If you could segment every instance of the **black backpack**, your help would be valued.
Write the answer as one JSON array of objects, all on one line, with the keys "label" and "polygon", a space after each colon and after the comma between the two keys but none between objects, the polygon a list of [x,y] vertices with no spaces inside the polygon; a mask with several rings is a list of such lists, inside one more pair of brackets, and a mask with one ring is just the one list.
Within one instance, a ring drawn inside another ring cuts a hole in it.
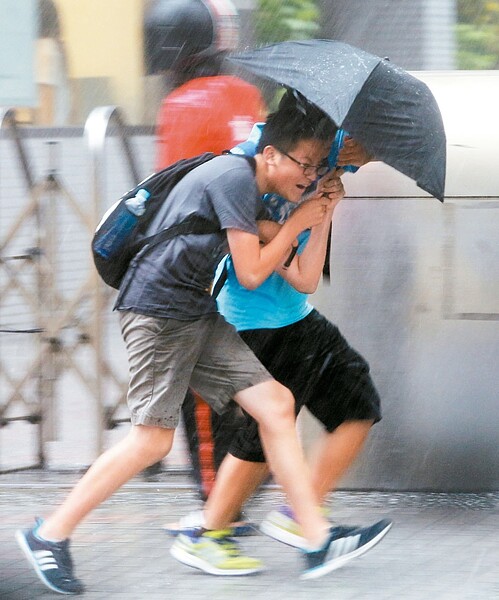
[{"label": "black backpack", "polygon": [[[154,173],[128,192],[105,214],[94,235],[91,246],[94,262],[98,272],[104,282],[114,288],[119,289],[122,280],[133,258],[145,247],[151,248],[177,235],[213,233],[220,231],[220,225],[200,216],[194,215],[180,223],[147,237],[146,231],[158,209],[178,182],[189,172],[218,155],[211,153],[205,153],[195,157],[181,160],[158,172]],[[127,208],[126,201],[138,197],[139,190],[145,190],[148,197],[143,203],[143,214],[135,215]]]}]

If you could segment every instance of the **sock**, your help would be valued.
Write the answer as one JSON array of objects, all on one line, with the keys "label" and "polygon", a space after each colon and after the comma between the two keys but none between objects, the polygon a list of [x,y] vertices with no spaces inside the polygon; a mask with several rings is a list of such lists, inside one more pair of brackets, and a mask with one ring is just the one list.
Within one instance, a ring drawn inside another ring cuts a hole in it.
[{"label": "sock", "polygon": [[326,536],[322,542],[318,545],[311,545],[309,542],[306,547],[305,549],[304,547],[304,551],[308,553],[321,551],[325,548],[329,541],[329,537],[327,534]]},{"label": "sock", "polygon": [[54,543],[60,543],[65,540],[58,538],[50,538],[42,536],[39,532],[40,526],[33,531],[33,535],[38,539],[43,542]]}]

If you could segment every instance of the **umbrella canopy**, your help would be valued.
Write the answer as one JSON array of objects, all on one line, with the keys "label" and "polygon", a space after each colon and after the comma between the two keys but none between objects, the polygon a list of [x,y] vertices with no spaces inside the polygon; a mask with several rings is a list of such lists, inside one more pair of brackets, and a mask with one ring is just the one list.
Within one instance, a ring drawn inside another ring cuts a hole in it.
[{"label": "umbrella canopy", "polygon": [[425,84],[389,61],[347,44],[332,40],[305,40],[284,42],[253,50],[229,55],[228,61],[257,75],[298,91],[328,114],[337,126],[345,129],[375,157],[413,179],[419,187],[442,201],[444,197],[446,161],[446,138],[440,111],[433,95]]}]

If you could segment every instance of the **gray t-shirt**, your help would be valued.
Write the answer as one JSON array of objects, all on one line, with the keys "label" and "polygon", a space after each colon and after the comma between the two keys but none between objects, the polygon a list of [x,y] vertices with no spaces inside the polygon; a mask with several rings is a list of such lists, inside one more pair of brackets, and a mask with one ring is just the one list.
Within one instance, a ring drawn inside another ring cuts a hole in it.
[{"label": "gray t-shirt", "polygon": [[177,236],[139,255],[125,275],[115,307],[119,310],[129,310],[146,315],[184,320],[192,320],[217,311],[216,302],[209,293],[216,266],[228,249],[225,229],[231,228],[257,234],[256,218],[263,208],[251,164],[242,157],[223,155],[205,163],[187,174],[175,187],[154,218],[147,232],[150,235],[176,224],[194,214],[204,217],[215,223],[220,223],[220,232],[205,234],[193,234]]}]

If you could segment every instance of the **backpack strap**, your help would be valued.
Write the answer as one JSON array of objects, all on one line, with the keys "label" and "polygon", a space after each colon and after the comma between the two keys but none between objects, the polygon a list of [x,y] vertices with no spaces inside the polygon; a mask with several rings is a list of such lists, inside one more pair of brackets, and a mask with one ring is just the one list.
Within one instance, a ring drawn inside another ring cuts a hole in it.
[{"label": "backpack strap", "polygon": [[227,255],[224,260],[223,266],[219,276],[218,277],[213,286],[211,295],[216,299],[217,298],[227,279],[228,275],[228,269],[227,265],[228,259],[230,255]]},{"label": "backpack strap", "polygon": [[131,275],[135,270],[137,266],[137,259],[141,257],[157,245],[179,235],[215,233],[221,231],[220,225],[198,215],[192,215],[182,222],[143,239],[134,245],[132,249],[133,257],[119,284],[119,293],[115,305],[117,306],[122,296],[129,287],[131,280]]},{"label": "backpack strap", "polygon": [[[126,277],[128,271],[133,272],[137,264],[137,260],[154,247],[179,235],[216,233],[221,231],[220,224],[203,217],[195,214],[190,216],[182,222],[162,230],[152,235],[143,238],[131,246],[129,250],[131,258],[130,262],[125,272],[121,277],[126,278],[126,282],[123,287],[124,279],[120,279],[119,287],[120,291],[116,304],[118,303],[120,298],[127,288],[131,280],[130,274]],[[227,277],[226,267],[221,276],[223,279],[219,284],[218,279],[215,285],[218,294]],[[240,157],[247,160],[254,172],[256,172],[256,162],[253,157],[245,156]],[[198,158],[201,164],[215,157],[213,154],[207,153]],[[163,171],[166,177],[168,168]],[[173,184],[170,189],[175,186]]]},{"label": "backpack strap", "polygon": [[[180,235],[194,234],[215,233],[220,231],[220,226],[206,218],[193,214],[182,222],[165,229],[150,236],[143,238],[133,246],[133,255],[136,255],[140,250],[146,246],[150,248],[158,244],[168,240],[175,236]],[[252,156],[241,155],[240,157],[245,159],[251,167],[254,173],[256,173],[256,160]],[[199,157],[206,162],[205,156],[211,157],[209,152]],[[211,155],[213,158],[215,155]]]},{"label": "backpack strap", "polygon": [[146,237],[139,241],[133,248],[133,255],[136,256],[138,252],[147,246],[149,249],[178,235],[215,233],[221,230],[220,225],[213,222],[203,217],[196,215],[192,215],[180,223],[172,226],[154,234]]}]

